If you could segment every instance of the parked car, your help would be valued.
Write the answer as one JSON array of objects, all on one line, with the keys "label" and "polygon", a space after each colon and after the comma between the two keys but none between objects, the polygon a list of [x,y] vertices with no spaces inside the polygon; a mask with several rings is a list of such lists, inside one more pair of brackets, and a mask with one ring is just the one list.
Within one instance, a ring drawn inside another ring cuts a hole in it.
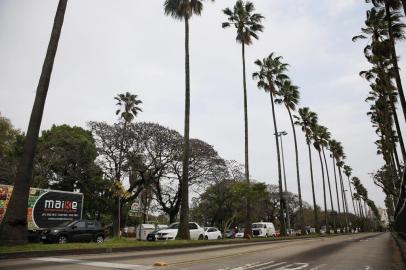
[{"label": "parked car", "polygon": [[269,222],[260,222],[256,223],[253,223],[252,226],[252,232],[254,237],[266,237],[275,236],[275,228],[273,223]]},{"label": "parked car", "polygon": [[224,238],[234,238],[234,231],[232,230],[226,230],[224,233]]},{"label": "parked car", "polygon": [[160,230],[158,229],[156,230],[155,230],[151,232],[147,235],[147,241],[156,241],[156,235]]},{"label": "parked car", "polygon": [[[179,224],[180,223],[173,223],[166,229],[160,230],[160,231],[156,233],[156,239],[159,240],[175,240],[176,237],[178,232]],[[203,240],[204,238],[204,229],[194,222],[189,222],[190,239],[193,240]]]},{"label": "parked car", "polygon": [[105,238],[105,231],[98,221],[94,220],[77,220],[73,221],[68,221],[61,224],[59,226],[50,228],[43,230],[41,237],[41,241],[48,243],[61,243],[61,244],[69,242],[87,242],[94,241],[98,243],[102,243]]},{"label": "parked car", "polygon": [[244,238],[244,234],[245,228],[241,228],[238,232],[234,234],[234,237],[237,238]]},{"label": "parked car", "polygon": [[204,228],[204,239],[207,240],[218,240],[222,239],[222,235],[220,231],[217,228],[213,227],[208,227]]}]

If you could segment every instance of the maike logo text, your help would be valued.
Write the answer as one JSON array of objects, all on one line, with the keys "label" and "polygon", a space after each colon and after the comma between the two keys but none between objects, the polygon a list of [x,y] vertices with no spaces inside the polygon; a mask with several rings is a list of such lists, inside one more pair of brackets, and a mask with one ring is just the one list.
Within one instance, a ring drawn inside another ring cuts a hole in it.
[{"label": "maike logo text", "polygon": [[77,210],[78,204],[78,203],[74,201],[70,201],[52,200],[45,200],[45,209],[60,209],[73,210]]}]

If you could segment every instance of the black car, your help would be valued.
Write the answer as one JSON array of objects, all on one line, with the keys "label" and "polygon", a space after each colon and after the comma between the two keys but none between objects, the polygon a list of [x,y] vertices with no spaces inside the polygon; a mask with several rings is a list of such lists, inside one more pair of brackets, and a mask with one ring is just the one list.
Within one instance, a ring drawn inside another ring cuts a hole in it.
[{"label": "black car", "polygon": [[56,227],[51,228],[43,230],[41,237],[41,241],[48,243],[56,243],[79,242],[87,242],[94,241],[98,243],[103,243],[105,236],[105,231],[98,221],[94,220],[78,220],[74,221],[67,221]]},{"label": "black car", "polygon": [[155,241],[156,239],[156,233],[160,230],[155,230],[151,232],[147,235],[147,240],[150,241]]}]

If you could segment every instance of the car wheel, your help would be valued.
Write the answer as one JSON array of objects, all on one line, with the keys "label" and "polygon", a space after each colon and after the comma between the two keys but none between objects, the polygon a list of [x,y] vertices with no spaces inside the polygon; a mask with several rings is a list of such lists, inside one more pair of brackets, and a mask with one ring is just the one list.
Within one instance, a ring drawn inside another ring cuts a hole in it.
[{"label": "car wheel", "polygon": [[68,238],[64,235],[60,235],[58,238],[58,243],[60,244],[64,244],[68,242],[67,239]]},{"label": "car wheel", "polygon": [[204,239],[207,240],[208,240],[208,236],[205,236]]},{"label": "car wheel", "polygon": [[202,234],[200,236],[199,234],[198,240],[203,240],[204,238]]},{"label": "car wheel", "polygon": [[216,238],[219,240],[221,240],[221,237],[219,236]]},{"label": "car wheel", "polygon": [[269,237],[268,233],[266,233],[265,238],[268,238]]},{"label": "car wheel", "polygon": [[96,237],[96,243],[99,243],[100,244],[104,242],[104,237],[100,235]]}]

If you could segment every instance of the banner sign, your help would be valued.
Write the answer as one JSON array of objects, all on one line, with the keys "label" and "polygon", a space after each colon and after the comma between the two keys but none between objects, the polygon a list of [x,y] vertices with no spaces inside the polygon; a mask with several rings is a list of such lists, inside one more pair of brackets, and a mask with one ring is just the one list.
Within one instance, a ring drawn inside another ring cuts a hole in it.
[{"label": "banner sign", "polygon": [[[27,215],[28,229],[48,228],[57,226],[66,221],[74,220],[78,220],[82,218],[83,194],[79,193],[40,189],[34,188],[30,188],[27,211]],[[5,185],[0,185],[0,224],[5,214],[13,190],[13,186]]]}]

